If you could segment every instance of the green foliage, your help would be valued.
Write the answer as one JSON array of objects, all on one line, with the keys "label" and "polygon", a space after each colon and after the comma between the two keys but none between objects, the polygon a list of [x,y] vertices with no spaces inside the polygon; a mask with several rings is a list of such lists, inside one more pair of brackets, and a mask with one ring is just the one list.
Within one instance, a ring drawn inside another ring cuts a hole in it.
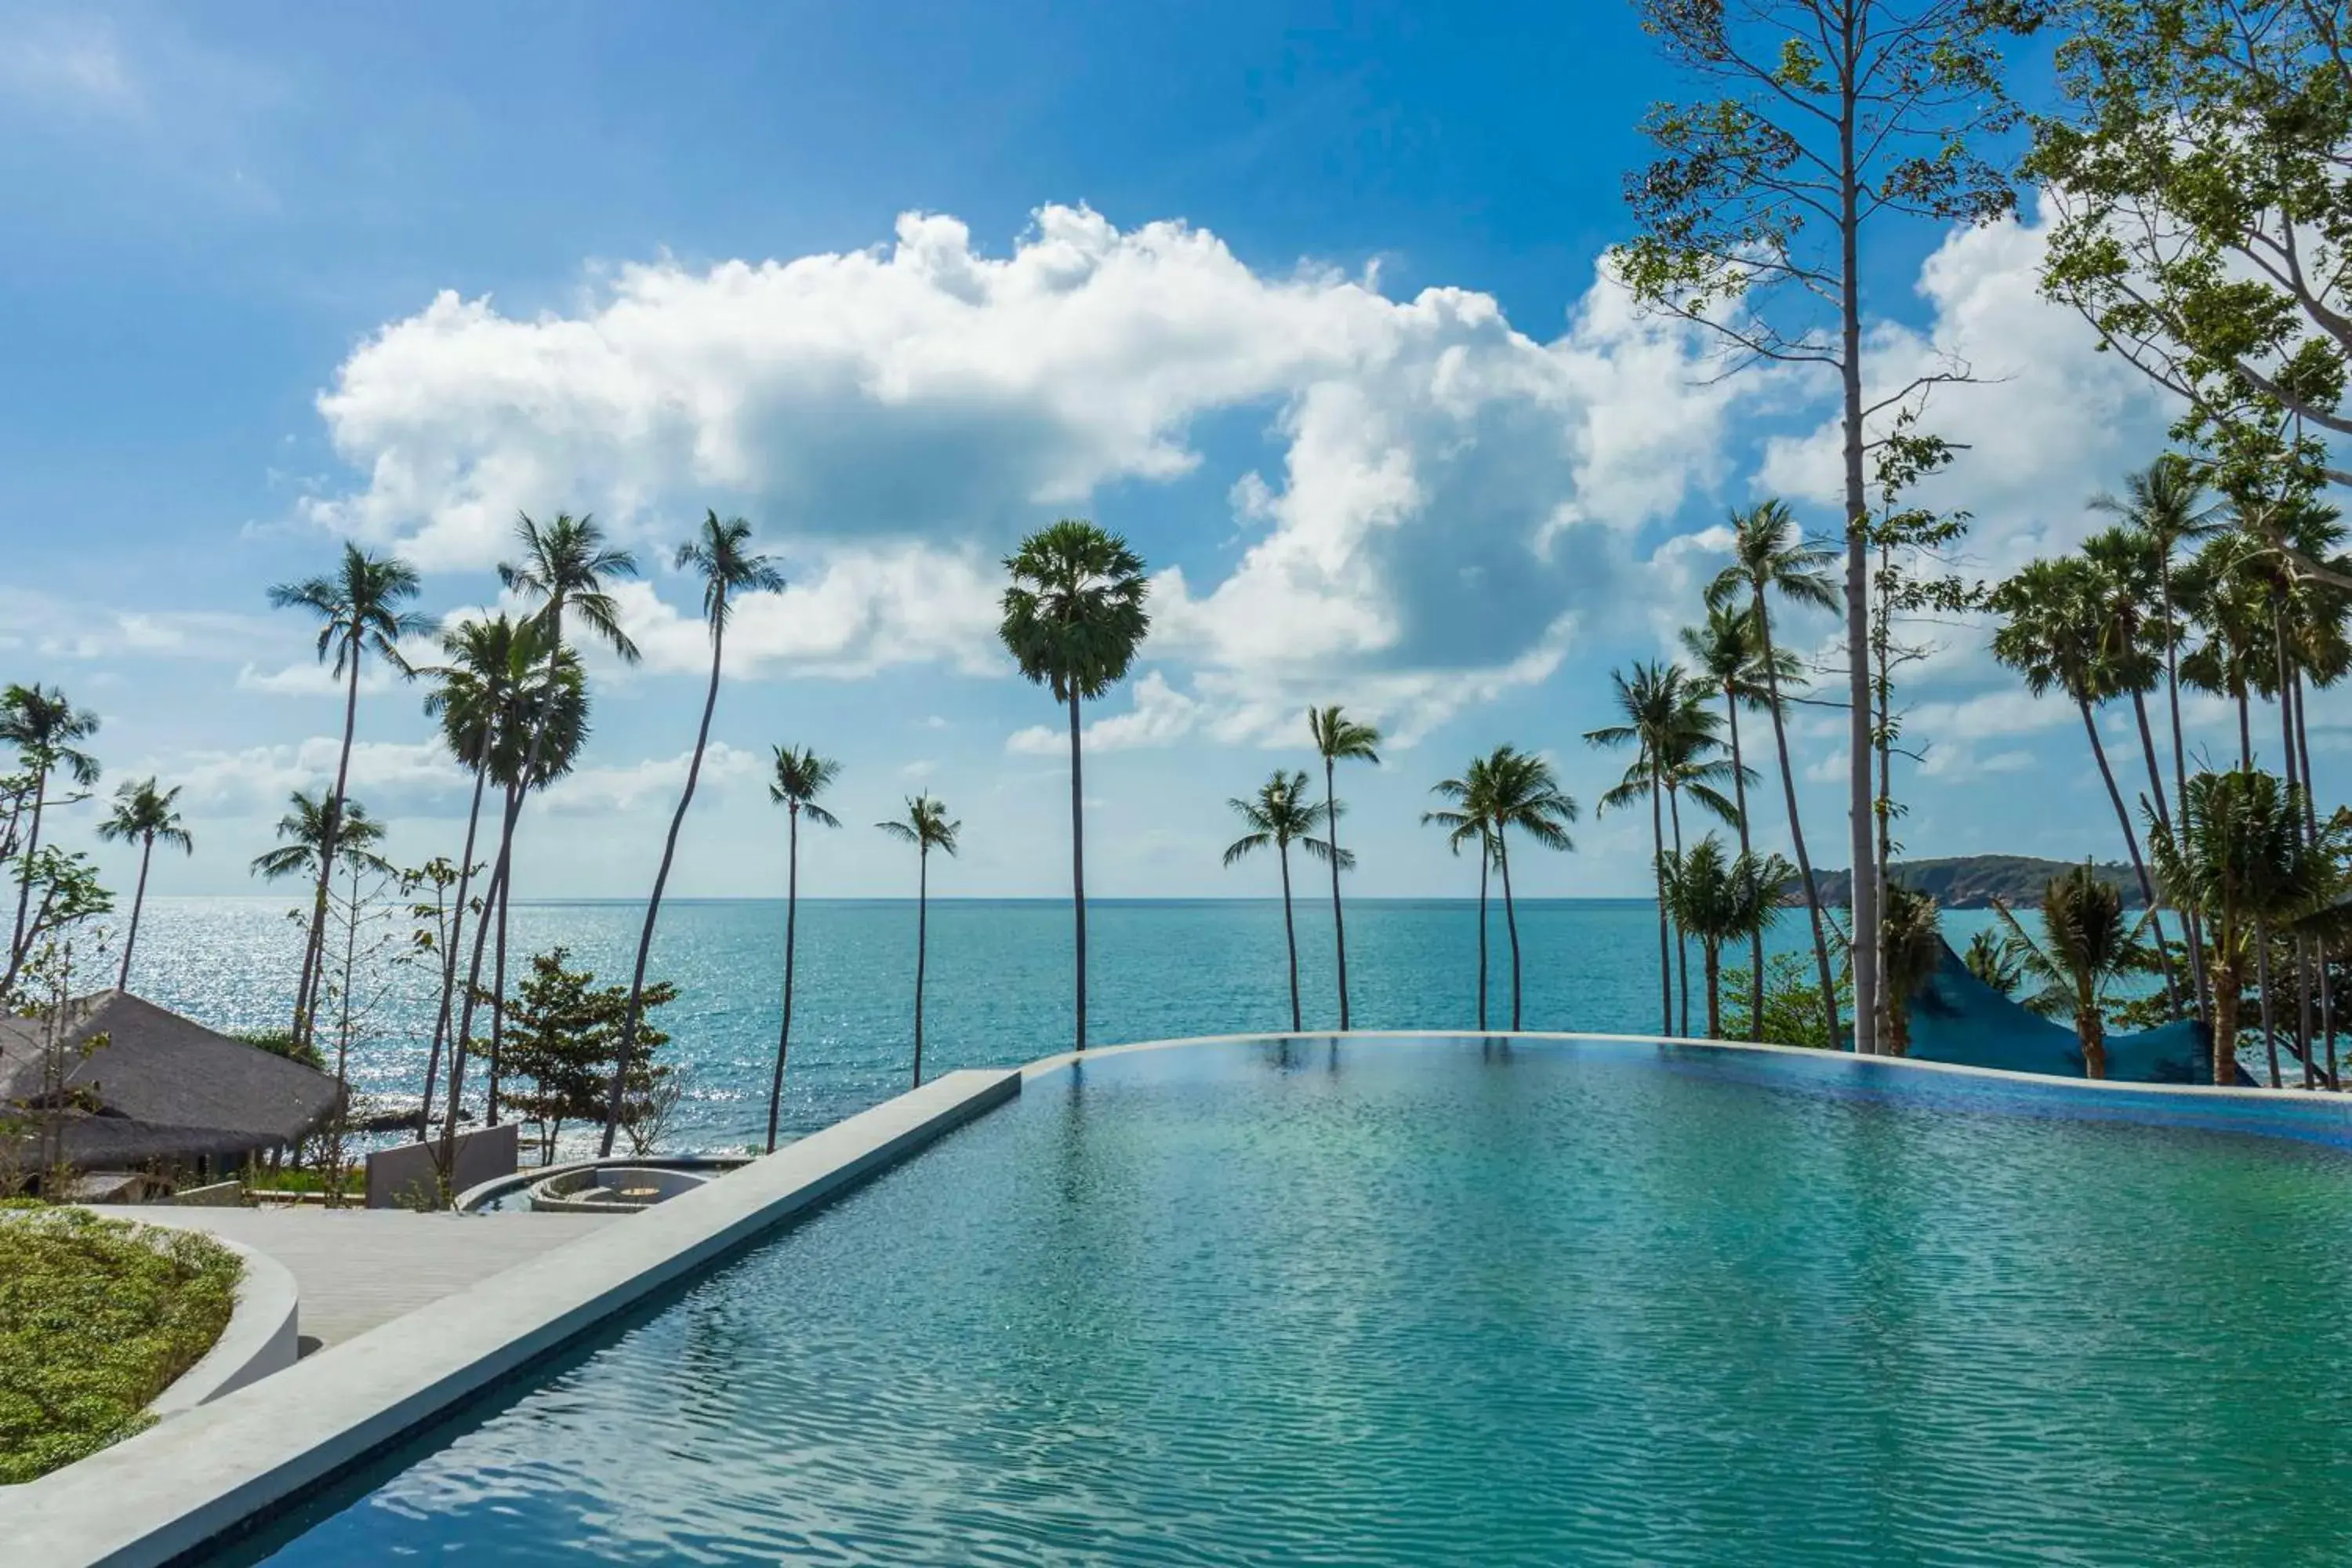
[{"label": "green foliage", "polygon": [[[563,1121],[603,1119],[607,1081],[616,1059],[629,1001],[627,986],[597,987],[593,971],[565,968],[568,948],[534,955],[507,1013],[499,1101],[504,1109],[541,1125],[542,1151],[551,1152]],[[646,986],[622,1117],[625,1125],[643,1113],[671,1070],[649,1058],[670,1037],[651,1025],[652,1011],[675,1000],[679,993],[674,984],[661,981]]]},{"label": "green foliage", "polygon": [[1003,595],[1001,637],[1026,679],[1047,686],[1057,701],[1097,699],[1125,676],[1150,626],[1144,563],[1122,538],[1083,520],[1064,519],[1030,535],[1003,563],[1013,581]]},{"label": "green foliage", "polygon": [[234,1254],[205,1237],[184,1231],[137,1227],[71,1207],[11,1214],[0,1221],[0,1484],[21,1483],[97,1451],[152,1423],[143,1407],[209,1350],[229,1321],[242,1265]]},{"label": "green foliage", "polygon": [[2006,943],[1991,931],[1979,930],[1973,935],[1962,957],[1965,967],[1979,981],[2006,996],[2011,996],[2024,981],[2022,966],[2010,952]]},{"label": "green foliage", "polygon": [[[1750,980],[1748,969],[1736,967],[1725,971],[1724,984],[1730,1005],[1725,1010],[1727,1038],[1816,1048],[1843,1048],[1845,1040],[1832,1037],[1825,1024],[1829,1016],[1807,953],[1784,953],[1766,958],[1764,1004],[1760,1026],[1750,1020],[1748,1010]],[[1850,975],[1840,973],[1835,998],[1842,1016],[1850,1011],[1852,995]]]},{"label": "green foliage", "polygon": [[306,1038],[298,1038],[289,1028],[246,1031],[228,1031],[228,1037],[247,1045],[320,1071],[326,1070],[326,1062],[322,1052],[314,1042]]}]

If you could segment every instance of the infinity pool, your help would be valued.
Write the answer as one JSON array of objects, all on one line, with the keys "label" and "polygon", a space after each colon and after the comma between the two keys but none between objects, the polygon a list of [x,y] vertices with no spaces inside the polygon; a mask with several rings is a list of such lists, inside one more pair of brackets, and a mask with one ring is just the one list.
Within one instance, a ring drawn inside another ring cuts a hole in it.
[{"label": "infinity pool", "polygon": [[1628,1043],[1421,1041],[1208,1044],[1093,1059],[996,1111],[347,1485],[236,1559],[311,1566],[385,1561],[927,1563],[2344,1563],[2352,1556],[2352,1156],[2340,1146],[2065,1115],[2093,1100],[1936,1075]]}]

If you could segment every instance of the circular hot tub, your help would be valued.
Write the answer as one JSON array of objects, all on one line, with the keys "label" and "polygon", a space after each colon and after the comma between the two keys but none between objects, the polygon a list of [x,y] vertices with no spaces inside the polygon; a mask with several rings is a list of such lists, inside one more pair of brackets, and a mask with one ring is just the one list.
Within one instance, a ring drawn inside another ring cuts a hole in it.
[{"label": "circular hot tub", "polygon": [[478,1214],[524,1211],[585,1214],[640,1211],[681,1194],[749,1162],[749,1155],[681,1155],[677,1156],[624,1156],[577,1162],[499,1177],[462,1193],[452,1205],[461,1212]]}]

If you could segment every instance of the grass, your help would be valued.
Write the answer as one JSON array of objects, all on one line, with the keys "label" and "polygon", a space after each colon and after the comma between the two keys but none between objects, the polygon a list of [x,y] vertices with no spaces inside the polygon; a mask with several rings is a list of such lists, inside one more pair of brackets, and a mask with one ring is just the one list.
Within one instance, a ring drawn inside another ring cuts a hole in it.
[{"label": "grass", "polygon": [[146,1405],[207,1352],[229,1321],[242,1264],[232,1252],[198,1234],[136,1226],[63,1207],[0,1214],[0,1484],[21,1483],[95,1452],[152,1424]]}]

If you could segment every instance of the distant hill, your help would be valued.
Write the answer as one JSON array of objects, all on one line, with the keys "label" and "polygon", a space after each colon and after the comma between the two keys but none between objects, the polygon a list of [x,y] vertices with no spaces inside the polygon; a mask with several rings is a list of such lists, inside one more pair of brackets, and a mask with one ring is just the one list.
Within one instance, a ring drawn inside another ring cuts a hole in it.
[{"label": "distant hill", "polygon": [[[1895,863],[1892,868],[1893,880],[1927,891],[1942,908],[1987,909],[1995,896],[2014,907],[2038,907],[2047,883],[2080,863],[2008,855],[1981,855]],[[2127,864],[2110,862],[2095,867],[2102,879],[2122,889],[2132,903],[2140,901],[2137,879]],[[1842,906],[1850,904],[1850,879],[1845,870],[1816,872],[1826,902]]]}]

